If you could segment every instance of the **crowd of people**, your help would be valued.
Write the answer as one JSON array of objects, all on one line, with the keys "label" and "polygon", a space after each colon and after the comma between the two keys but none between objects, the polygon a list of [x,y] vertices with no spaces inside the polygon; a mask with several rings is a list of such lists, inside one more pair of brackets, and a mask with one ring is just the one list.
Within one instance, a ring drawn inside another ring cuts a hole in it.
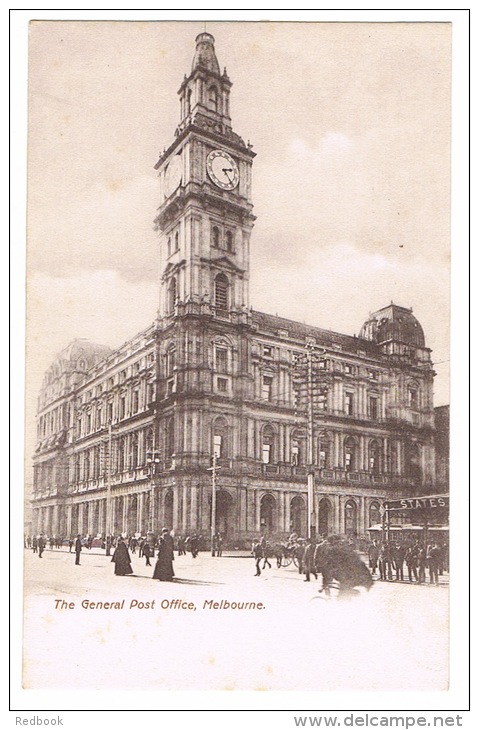
[{"label": "crowd of people", "polygon": [[439,584],[439,577],[448,571],[448,547],[446,541],[440,544],[436,541],[423,542],[419,540],[407,542],[380,542],[373,540],[359,550],[354,540],[338,536],[319,535],[317,539],[304,539],[293,533],[284,543],[271,543],[263,536],[252,544],[251,552],[255,560],[256,576],[260,576],[262,570],[271,568],[270,558],[275,558],[277,567],[290,563],[292,557],[300,574],[304,574],[304,580],[309,582],[312,575],[316,579],[321,572],[323,579],[323,589],[328,593],[333,580],[346,590],[350,590],[357,586],[362,586],[369,590],[375,580]]},{"label": "crowd of people", "polygon": [[[179,535],[173,537],[170,530],[164,526],[159,537],[150,533],[146,536],[108,536],[94,539],[91,535],[83,536],[79,534],[75,537],[49,537],[42,534],[31,537],[25,535],[24,542],[24,547],[31,550],[41,558],[45,549],[49,546],[50,550],[68,548],[69,552],[75,552],[75,565],[81,565],[81,553],[84,548],[90,550],[94,547],[99,547],[106,550],[107,555],[112,555],[111,560],[114,564],[114,574],[123,576],[133,574],[131,555],[137,555],[145,558],[145,566],[152,566],[151,559],[157,557],[152,577],[161,581],[171,581],[174,577],[173,563],[175,549],[179,557],[185,555],[189,552],[193,558],[197,557],[200,551],[205,549],[205,541],[202,535],[195,533],[187,536]],[[222,546],[223,540],[221,534],[217,533],[213,539],[213,554],[219,558],[222,554]]]},{"label": "crowd of people", "polygon": [[[255,563],[255,576],[260,576],[262,571],[272,567],[271,560],[275,559],[277,568],[290,563],[292,558],[304,580],[309,581],[321,573],[323,577],[323,589],[328,592],[333,580],[352,588],[356,585],[370,588],[374,580],[438,584],[440,576],[449,570],[448,563],[449,559],[447,543],[415,541],[394,542],[373,540],[366,546],[361,546],[362,560],[353,540],[342,537],[320,535],[315,539],[305,539],[292,532],[286,541],[278,543],[268,541],[264,535],[252,544],[251,550]],[[131,555],[145,558],[145,565],[154,568],[152,577],[161,581],[171,581],[174,577],[173,563],[175,550],[179,557],[190,553],[192,558],[196,558],[201,550],[210,549],[212,557],[221,557],[223,553],[223,536],[217,532],[208,546],[202,535],[195,533],[188,535],[174,535],[166,526],[158,537],[153,534],[96,538],[91,536],[49,537],[42,534],[24,539],[25,547],[30,549],[41,558],[45,550],[68,548],[69,552],[75,552],[75,564],[80,566],[82,549],[104,548],[114,564],[114,575],[129,575],[133,573]],[[153,567],[151,560],[157,558]]]},{"label": "crowd of people", "polygon": [[405,581],[406,569],[408,582],[427,583],[427,571],[429,574],[429,583],[438,585],[439,581],[439,576],[448,571],[449,554],[447,544],[434,541],[425,543],[418,540],[411,542],[384,542],[380,544],[377,540],[373,540],[368,550],[369,566],[373,576],[379,571],[379,579],[383,581]]}]

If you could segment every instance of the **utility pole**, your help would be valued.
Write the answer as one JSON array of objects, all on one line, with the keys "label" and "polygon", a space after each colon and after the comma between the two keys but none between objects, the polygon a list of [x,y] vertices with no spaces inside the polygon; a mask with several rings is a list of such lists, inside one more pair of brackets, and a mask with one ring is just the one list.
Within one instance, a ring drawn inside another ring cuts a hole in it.
[{"label": "utility pole", "polygon": [[212,466],[206,470],[211,471],[212,475],[212,488],[211,511],[211,553],[212,557],[215,557],[215,549],[216,519],[216,478],[217,470],[221,468],[221,467],[217,465],[217,456],[214,450],[212,458]]},{"label": "utility pole", "polygon": [[301,385],[305,384],[307,433],[307,486],[308,538],[314,538],[316,534],[315,489],[314,458],[314,437],[315,403],[318,383],[320,396],[327,392],[326,386],[318,380],[316,367],[324,358],[325,348],[318,348],[313,339],[307,338],[306,345],[306,352],[297,358],[296,363],[299,373],[297,381],[299,385],[299,398],[300,402],[304,391]]}]

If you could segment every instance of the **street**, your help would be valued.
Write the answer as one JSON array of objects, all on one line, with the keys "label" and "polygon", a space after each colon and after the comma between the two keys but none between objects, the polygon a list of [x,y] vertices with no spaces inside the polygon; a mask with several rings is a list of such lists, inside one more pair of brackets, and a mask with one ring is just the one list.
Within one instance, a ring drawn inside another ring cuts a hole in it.
[{"label": "street", "polygon": [[63,550],[45,550],[41,559],[29,549],[25,552],[24,687],[40,689],[106,689],[311,690],[445,690],[448,682],[448,576],[441,576],[440,586],[376,581],[369,593],[362,590],[349,600],[338,600],[335,590],[329,600],[319,590],[322,578],[307,583],[294,565],[278,569],[274,561],[257,578],[253,558],[246,553],[226,553],[218,559],[203,551],[195,560],[189,555],[174,558],[175,581],[167,583],[152,580],[153,568],[145,566],[145,559],[132,555],[133,576],[114,576],[112,560],[103,551],[82,549],[80,566],[75,566],[75,554]]}]

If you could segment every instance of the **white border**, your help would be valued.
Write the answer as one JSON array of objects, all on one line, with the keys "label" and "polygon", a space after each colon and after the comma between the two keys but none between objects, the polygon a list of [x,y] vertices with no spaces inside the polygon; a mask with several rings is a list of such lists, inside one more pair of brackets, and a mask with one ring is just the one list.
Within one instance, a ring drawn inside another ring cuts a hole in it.
[{"label": "white border", "polygon": [[[120,710],[162,711],[160,722],[170,722],[181,728],[188,723],[202,724],[207,716],[167,710],[217,710],[207,724],[220,727],[225,721],[232,730],[247,722],[293,728],[293,715],[316,714],[368,711],[377,715],[397,712],[412,715],[428,710],[464,715],[468,703],[467,690],[468,629],[465,614],[468,538],[467,523],[464,517],[468,480],[466,430],[469,395],[467,384],[468,292],[466,284],[468,268],[468,231],[466,202],[468,198],[468,10],[404,10],[400,9],[303,11],[279,10],[108,10],[34,10],[12,10],[11,24],[12,80],[12,164],[11,193],[13,202],[11,252],[12,289],[11,293],[12,319],[12,451],[11,554],[14,560],[12,574],[12,659],[11,663],[12,707],[15,715],[25,717],[48,710],[47,717],[59,711],[67,727],[88,723],[93,727],[114,722],[118,728],[151,722],[149,718]],[[452,348],[452,396],[454,405],[451,418],[452,559],[451,628],[451,686],[449,692],[337,693],[323,692],[314,693],[124,692],[76,692],[26,691],[21,688],[22,597],[21,550],[23,501],[22,497],[24,344],[25,212],[26,146],[27,24],[30,19],[51,20],[241,20],[375,22],[453,22],[453,103]],[[261,715],[222,713],[231,710],[269,710]],[[108,714],[84,715],[88,711],[108,710]]]}]

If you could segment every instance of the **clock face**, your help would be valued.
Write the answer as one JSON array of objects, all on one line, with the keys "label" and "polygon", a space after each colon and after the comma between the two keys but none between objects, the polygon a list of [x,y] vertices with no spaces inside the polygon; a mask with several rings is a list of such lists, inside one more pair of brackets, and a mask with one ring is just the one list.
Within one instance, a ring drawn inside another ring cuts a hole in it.
[{"label": "clock face", "polygon": [[206,166],[208,174],[213,183],[223,190],[232,190],[237,187],[239,180],[239,172],[237,164],[227,152],[219,150],[214,150],[208,154]]},{"label": "clock face", "polygon": [[182,176],[183,168],[181,155],[177,153],[171,160],[165,172],[164,185],[164,193],[165,197],[168,197],[178,188],[182,181]]}]

